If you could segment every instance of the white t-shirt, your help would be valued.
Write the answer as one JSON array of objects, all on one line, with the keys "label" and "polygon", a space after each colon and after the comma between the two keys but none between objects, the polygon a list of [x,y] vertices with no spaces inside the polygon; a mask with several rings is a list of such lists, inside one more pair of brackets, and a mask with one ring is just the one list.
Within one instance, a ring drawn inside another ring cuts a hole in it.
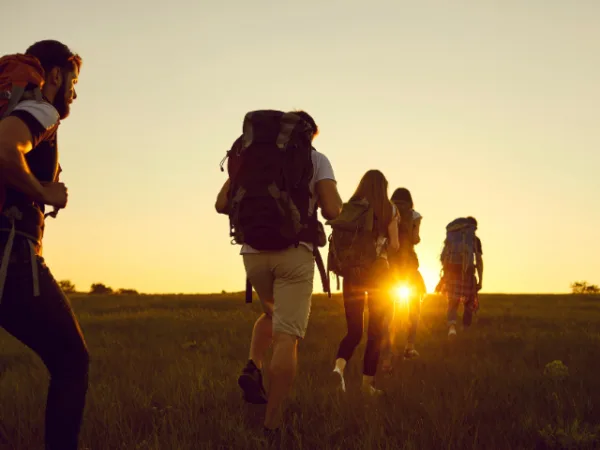
[{"label": "white t-shirt", "polygon": [[[309,188],[312,195],[309,204],[309,214],[312,215],[315,205],[318,200],[317,194],[315,188],[316,183],[323,180],[328,179],[336,181],[332,166],[328,158],[323,154],[313,149],[311,156],[312,157],[313,171],[313,176],[309,185]],[[256,253],[260,253],[260,251],[255,249],[245,243],[241,249],[240,254]],[[313,244],[301,241],[301,245],[306,246],[309,250],[313,251]]]}]

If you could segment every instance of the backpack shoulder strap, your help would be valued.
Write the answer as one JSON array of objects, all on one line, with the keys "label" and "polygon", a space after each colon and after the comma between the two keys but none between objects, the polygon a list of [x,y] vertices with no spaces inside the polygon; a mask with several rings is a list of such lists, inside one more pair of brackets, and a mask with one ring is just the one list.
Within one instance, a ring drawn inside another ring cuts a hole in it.
[{"label": "backpack shoulder strap", "polygon": [[325,221],[327,226],[328,225],[335,229],[336,228],[350,231],[360,229],[366,231],[372,231],[374,224],[374,219],[373,210],[366,200],[352,199],[343,204],[341,212],[335,219]]},{"label": "backpack shoulder strap", "polygon": [[48,131],[60,123],[60,115],[54,106],[46,101],[22,100],[14,107],[12,111],[23,111],[28,113],[32,116]]}]

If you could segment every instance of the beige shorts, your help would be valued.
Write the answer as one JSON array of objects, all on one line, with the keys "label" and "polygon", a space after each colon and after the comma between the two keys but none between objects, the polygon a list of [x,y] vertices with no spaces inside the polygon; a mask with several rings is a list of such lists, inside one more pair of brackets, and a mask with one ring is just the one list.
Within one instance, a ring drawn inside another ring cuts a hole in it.
[{"label": "beige shorts", "polygon": [[264,311],[273,318],[273,331],[304,338],[308,323],[310,312],[314,278],[314,257],[312,251],[302,245],[278,252],[250,253],[243,254],[243,258],[247,276],[260,299]]}]

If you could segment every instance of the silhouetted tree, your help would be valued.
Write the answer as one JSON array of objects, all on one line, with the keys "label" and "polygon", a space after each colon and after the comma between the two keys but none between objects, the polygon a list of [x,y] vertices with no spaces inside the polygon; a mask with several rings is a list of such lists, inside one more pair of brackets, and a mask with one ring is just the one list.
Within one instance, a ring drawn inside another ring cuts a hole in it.
[{"label": "silhouetted tree", "polygon": [[589,285],[587,286],[586,287],[584,293],[587,294],[600,294],[600,288],[596,285]]},{"label": "silhouetted tree", "polygon": [[99,283],[95,283],[91,285],[90,294],[109,294],[113,293],[113,289],[104,285],[105,284]]},{"label": "silhouetted tree", "polygon": [[575,282],[571,284],[571,289],[573,294],[600,294],[600,288],[596,285],[591,285],[585,281],[578,281],[580,282]]},{"label": "silhouetted tree", "polygon": [[59,285],[63,292],[67,294],[70,294],[76,292],[75,285],[69,280],[61,280],[60,282],[59,280]]},{"label": "silhouetted tree", "polygon": [[120,288],[117,292],[118,294],[123,295],[139,295],[138,291],[134,289],[126,289]]}]

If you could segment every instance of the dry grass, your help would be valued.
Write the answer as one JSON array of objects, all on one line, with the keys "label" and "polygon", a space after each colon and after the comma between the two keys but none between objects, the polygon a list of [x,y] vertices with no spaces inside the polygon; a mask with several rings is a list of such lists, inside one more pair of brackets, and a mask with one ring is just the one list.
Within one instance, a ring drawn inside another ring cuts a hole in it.
[{"label": "dry grass", "polygon": [[[307,339],[301,343],[299,374],[287,412],[282,448],[330,449],[466,449],[597,448],[600,444],[600,380],[597,373],[600,338],[600,298],[564,296],[481,296],[482,309],[473,328],[450,344],[446,338],[444,301],[430,296],[424,304],[418,338],[419,360],[398,363],[392,377],[378,377],[378,385],[386,390],[386,397],[369,401],[358,395],[364,341],[348,366],[349,395],[341,398],[331,386],[329,377],[338,344],[346,329],[340,298],[315,297]],[[259,304],[245,305],[241,295],[107,297],[76,296],[71,300],[84,330],[92,358],[90,383],[82,435],[82,449],[240,449],[265,448],[260,429],[265,407],[246,405],[242,401],[235,379],[246,360],[251,329]],[[42,449],[44,405],[48,374],[36,355],[2,331],[0,335],[0,449]],[[569,377],[561,382],[544,375],[545,364],[558,359],[569,367]]]}]

